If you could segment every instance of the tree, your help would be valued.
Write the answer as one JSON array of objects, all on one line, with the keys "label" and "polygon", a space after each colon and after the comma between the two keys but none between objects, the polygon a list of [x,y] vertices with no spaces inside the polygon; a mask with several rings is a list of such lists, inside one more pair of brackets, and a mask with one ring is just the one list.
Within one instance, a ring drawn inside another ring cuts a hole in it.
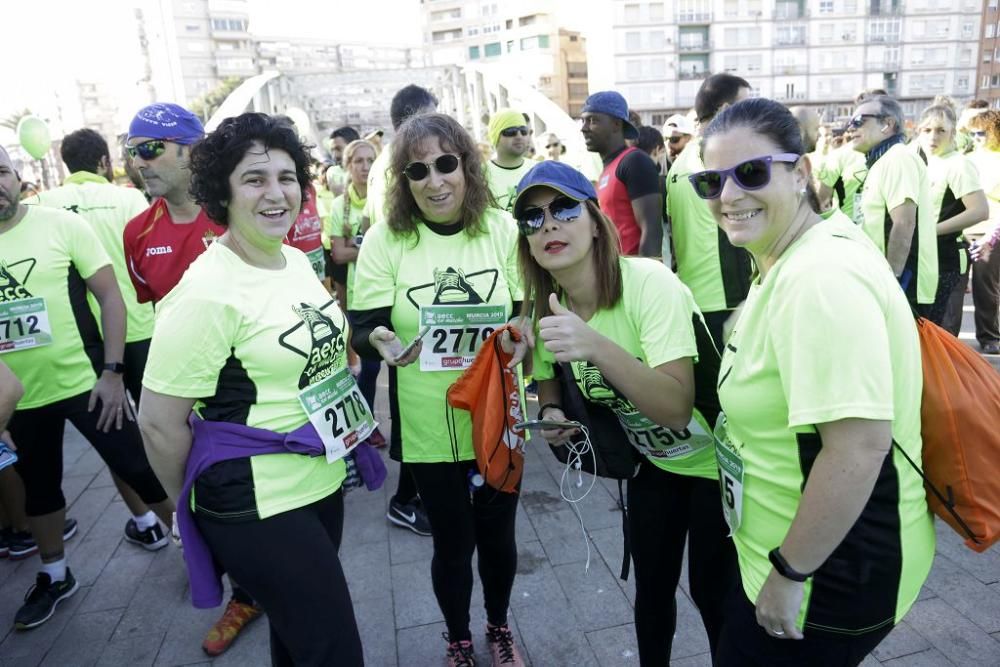
[{"label": "tree", "polygon": [[16,112],[4,118],[0,119],[0,127],[6,127],[13,131],[17,132],[17,127],[21,119],[26,116],[32,115],[31,109],[26,108],[18,112]]},{"label": "tree", "polygon": [[192,102],[191,107],[191,111],[197,115],[205,122],[206,122],[225,100],[245,79],[244,77],[232,76],[225,79],[214,89],[203,95]]}]

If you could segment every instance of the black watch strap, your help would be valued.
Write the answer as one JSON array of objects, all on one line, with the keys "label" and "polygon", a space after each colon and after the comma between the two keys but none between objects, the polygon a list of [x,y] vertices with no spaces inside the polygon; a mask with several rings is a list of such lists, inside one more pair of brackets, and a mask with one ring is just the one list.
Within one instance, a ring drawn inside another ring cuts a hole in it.
[{"label": "black watch strap", "polygon": [[768,554],[769,560],[779,574],[784,577],[792,581],[799,582],[805,582],[808,578],[812,576],[812,573],[805,574],[797,571],[790,566],[780,552],[780,547],[776,547]]},{"label": "black watch strap", "polygon": [[102,369],[105,371],[109,371],[118,374],[123,374],[125,371],[125,365],[119,361],[114,363],[107,363],[103,365]]}]

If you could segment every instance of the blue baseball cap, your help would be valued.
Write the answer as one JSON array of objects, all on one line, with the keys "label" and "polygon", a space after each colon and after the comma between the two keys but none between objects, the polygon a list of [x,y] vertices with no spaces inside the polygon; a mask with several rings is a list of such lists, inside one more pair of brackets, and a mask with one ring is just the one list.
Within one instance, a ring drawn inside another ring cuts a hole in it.
[{"label": "blue baseball cap", "polygon": [[140,109],[130,124],[127,143],[138,137],[168,141],[180,144],[192,144],[204,137],[205,131],[202,122],[195,114],[176,104],[170,103],[155,103]]},{"label": "blue baseball cap", "polygon": [[581,112],[602,113],[623,121],[624,135],[625,139],[633,140],[638,138],[638,130],[630,121],[627,101],[621,94],[615,91],[602,91],[591,94],[586,100]]},{"label": "blue baseball cap", "polygon": [[597,200],[597,194],[591,182],[580,172],[565,163],[550,160],[546,160],[537,164],[526,173],[518,185],[512,208],[516,218],[522,210],[523,194],[532,188],[542,186],[550,188],[576,201],[584,201],[590,199]]}]

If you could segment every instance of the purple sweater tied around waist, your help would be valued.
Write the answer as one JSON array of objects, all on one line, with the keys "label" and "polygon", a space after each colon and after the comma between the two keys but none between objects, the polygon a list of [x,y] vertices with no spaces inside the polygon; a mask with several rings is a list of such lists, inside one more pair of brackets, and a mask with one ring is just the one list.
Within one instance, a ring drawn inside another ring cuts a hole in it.
[{"label": "purple sweater tied around waist", "polygon": [[[187,567],[193,605],[197,608],[209,608],[221,605],[223,591],[221,579],[224,570],[214,558],[196,526],[190,507],[190,495],[195,481],[202,472],[218,462],[251,456],[281,453],[294,453],[310,456],[325,456],[325,450],[319,435],[309,422],[289,433],[280,433],[233,423],[202,420],[193,414],[189,420],[193,434],[192,448],[187,459],[183,487],[177,504],[177,522],[183,544],[183,555]],[[366,443],[361,443],[352,450],[359,473],[368,489],[373,490],[380,488],[386,476],[386,468],[378,453]]]}]

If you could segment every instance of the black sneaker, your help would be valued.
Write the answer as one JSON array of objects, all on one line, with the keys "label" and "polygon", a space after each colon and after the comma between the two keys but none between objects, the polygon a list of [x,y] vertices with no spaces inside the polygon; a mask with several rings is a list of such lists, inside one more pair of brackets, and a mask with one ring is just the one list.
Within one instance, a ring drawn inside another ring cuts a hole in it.
[{"label": "black sneaker", "polygon": [[127,521],[124,533],[126,541],[136,544],[149,551],[155,551],[164,547],[169,543],[169,539],[158,521],[151,527],[141,531],[138,528],[134,519],[131,518]]},{"label": "black sneaker", "polygon": [[431,536],[431,531],[429,521],[423,508],[418,499],[407,503],[399,503],[396,499],[392,498],[386,515],[388,520],[395,525],[406,528],[421,536]]},{"label": "black sneaker", "polygon": [[78,585],[69,568],[67,568],[65,580],[53,583],[49,575],[43,572],[38,573],[35,584],[31,587],[25,597],[25,603],[17,612],[15,618],[15,628],[19,630],[26,630],[39,626],[51,618],[58,604],[62,601],[72,596],[78,589]]},{"label": "black sneaker", "polygon": [[0,558],[7,558],[9,555],[9,543],[11,539],[12,529],[8,527],[0,529]]},{"label": "black sneaker", "polygon": [[[27,531],[19,532],[11,530],[8,536],[7,545],[9,558],[12,560],[20,560],[32,556],[38,552],[38,547],[36,542],[31,533]],[[77,533],[78,527],[77,521],[71,518],[67,518],[64,523],[63,538],[64,542],[69,540]]]}]

